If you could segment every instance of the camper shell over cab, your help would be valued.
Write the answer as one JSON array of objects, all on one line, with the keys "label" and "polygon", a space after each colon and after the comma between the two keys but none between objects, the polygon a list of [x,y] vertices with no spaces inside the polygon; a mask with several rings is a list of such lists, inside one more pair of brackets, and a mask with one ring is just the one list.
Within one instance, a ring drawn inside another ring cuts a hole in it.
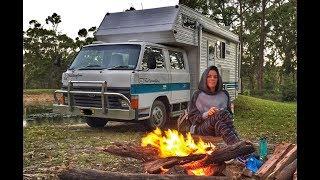
[{"label": "camper shell over cab", "polygon": [[[66,114],[73,114],[85,116],[88,124],[93,127],[103,126],[109,121],[128,121],[133,122],[144,120],[150,128],[164,127],[171,117],[178,116],[187,106],[193,93],[197,88],[201,74],[209,65],[216,65],[221,72],[225,89],[229,91],[232,101],[236,98],[238,91],[240,65],[238,36],[224,28],[219,26],[213,21],[186,6],[181,5],[168,7],[112,13],[107,13],[100,25],[95,36],[100,43],[93,44],[83,47],[68,70],[62,76],[63,87],[54,94],[57,104],[53,104],[55,111]],[[57,98],[59,93],[61,98]]]}]

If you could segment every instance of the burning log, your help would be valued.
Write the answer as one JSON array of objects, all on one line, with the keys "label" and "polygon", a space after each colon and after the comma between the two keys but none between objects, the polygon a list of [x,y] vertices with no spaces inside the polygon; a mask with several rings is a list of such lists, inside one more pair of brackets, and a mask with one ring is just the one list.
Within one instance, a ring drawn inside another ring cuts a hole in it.
[{"label": "burning log", "polygon": [[87,169],[69,169],[61,172],[58,176],[61,180],[74,179],[72,180],[93,179],[109,179],[118,180],[127,179],[131,180],[142,179],[166,180],[180,179],[193,180],[193,179],[198,180],[226,180],[230,179],[230,178],[223,176],[201,176],[179,175],[175,175],[163,174],[159,175],[155,174],[141,174],[123,173],[109,172],[97,170]]},{"label": "burning log", "polygon": [[[200,162],[204,160],[200,160],[198,161],[192,162],[182,165],[187,171],[188,174],[191,175],[201,175],[212,176],[219,175],[223,174],[224,169],[226,168],[226,164],[224,163],[217,164],[213,164],[205,165]],[[198,164],[202,164],[204,166],[199,166]]]},{"label": "burning log", "polygon": [[176,157],[160,158],[156,160],[144,163],[144,169],[149,173],[153,174],[162,172],[162,169],[168,169],[176,165],[182,165],[190,162],[199,160],[205,157],[207,155],[203,154],[199,154],[201,155],[191,155],[184,157]]},{"label": "burning log", "polygon": [[[159,159],[159,158],[158,154],[159,150],[153,147],[148,146],[146,147],[142,147],[131,143],[125,144],[117,143],[117,142],[112,145],[106,148],[103,148],[102,151],[108,152],[116,155],[126,157],[130,157],[146,162]],[[201,139],[206,143],[210,142],[214,144],[218,143],[222,144],[223,144],[223,140],[219,137],[205,136],[196,135],[192,135],[192,136],[197,142]],[[218,145],[219,148],[219,144]]]},{"label": "burning log", "polygon": [[245,141],[240,141],[236,143],[219,149],[215,150],[212,154],[208,155],[208,157],[205,164],[218,163],[230,160],[240,156],[247,155],[254,152],[255,151],[253,146],[252,143]]},{"label": "burning log", "polygon": [[183,167],[179,165],[176,165],[169,169],[164,169],[161,171],[165,172],[161,174],[179,174],[188,175],[187,170]]},{"label": "burning log", "polygon": [[239,142],[234,144],[226,147],[215,150],[212,154],[208,155],[194,155],[183,157],[177,157],[165,158],[158,160],[153,161],[145,163],[145,168],[148,173],[157,173],[161,172],[162,167],[167,169],[173,166],[178,164],[182,165],[192,161],[198,161],[193,167],[194,169],[203,167],[207,166],[211,164],[219,164],[225,161],[236,158],[236,157],[249,154],[254,152],[254,150],[253,145],[248,142],[242,141]]}]

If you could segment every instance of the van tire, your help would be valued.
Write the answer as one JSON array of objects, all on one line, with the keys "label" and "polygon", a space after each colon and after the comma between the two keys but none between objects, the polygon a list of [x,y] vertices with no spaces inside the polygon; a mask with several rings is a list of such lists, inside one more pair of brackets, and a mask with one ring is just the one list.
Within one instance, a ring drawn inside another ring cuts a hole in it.
[{"label": "van tire", "polygon": [[91,117],[85,117],[86,122],[89,126],[94,128],[103,127],[107,124],[108,120],[103,118]]},{"label": "van tire", "polygon": [[163,102],[161,101],[156,100],[153,104],[151,110],[150,117],[147,121],[146,119],[146,124],[149,129],[156,129],[158,126],[161,130],[161,128],[165,128],[166,124],[167,126],[168,118],[168,114],[165,106]]}]

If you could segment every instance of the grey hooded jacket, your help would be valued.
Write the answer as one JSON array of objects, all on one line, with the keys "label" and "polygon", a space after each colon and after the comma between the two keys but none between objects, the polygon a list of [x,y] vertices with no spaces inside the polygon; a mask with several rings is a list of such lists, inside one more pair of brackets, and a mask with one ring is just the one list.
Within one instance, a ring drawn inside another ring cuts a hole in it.
[{"label": "grey hooded jacket", "polygon": [[[223,86],[222,79],[218,70],[216,66],[209,66],[203,73],[200,82],[198,86],[198,90],[194,92],[188,107],[188,114],[189,118],[193,125],[199,124],[200,123],[209,116],[207,112],[210,108],[214,106],[221,110],[225,109],[227,110],[232,114],[230,106],[230,97],[228,92],[222,88]],[[210,70],[214,70],[217,72],[218,76],[218,80],[216,88],[214,92],[210,91],[206,85],[206,81],[208,74]]]}]

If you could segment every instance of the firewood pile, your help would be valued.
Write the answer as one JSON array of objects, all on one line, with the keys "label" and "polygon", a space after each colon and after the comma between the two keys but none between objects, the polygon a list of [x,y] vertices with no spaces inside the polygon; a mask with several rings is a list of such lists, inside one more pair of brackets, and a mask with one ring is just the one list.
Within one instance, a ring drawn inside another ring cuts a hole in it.
[{"label": "firewood pile", "polygon": [[297,179],[297,146],[296,144],[286,143],[279,143],[275,148],[273,153],[267,160],[259,169],[253,176],[256,178],[261,179],[273,179],[284,180],[288,179],[292,180],[293,179]]}]

